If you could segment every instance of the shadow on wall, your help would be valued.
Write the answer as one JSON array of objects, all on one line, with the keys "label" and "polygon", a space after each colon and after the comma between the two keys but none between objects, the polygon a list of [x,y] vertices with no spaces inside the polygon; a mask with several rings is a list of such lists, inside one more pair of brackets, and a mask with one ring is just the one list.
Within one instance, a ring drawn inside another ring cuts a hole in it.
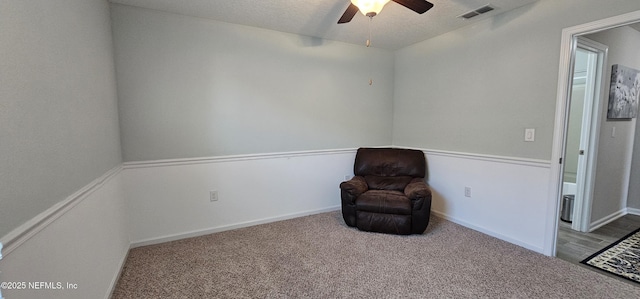
[{"label": "shadow on wall", "polygon": [[321,38],[309,36],[304,36],[300,35],[299,37],[300,45],[304,47],[315,47],[322,46],[325,42],[325,40]]},{"label": "shadow on wall", "polygon": [[425,153],[425,161],[426,165],[425,174],[425,181],[428,182],[430,177],[429,164],[429,160],[427,156],[426,155]]},{"label": "shadow on wall", "polygon": [[[447,207],[447,200],[442,193],[439,192],[429,185],[431,189],[432,195],[432,214],[435,212],[438,217],[445,217],[445,215],[449,215]],[[434,207],[438,207],[435,210]]]},{"label": "shadow on wall", "polygon": [[536,5],[539,3],[536,2],[517,8],[513,10],[508,13],[502,13],[492,17],[491,29],[497,29],[503,26],[520,17],[532,9]]},{"label": "shadow on wall", "polygon": [[[337,1],[330,10],[329,13],[323,16],[316,15],[305,24],[302,31],[303,32],[315,33],[315,35],[324,37],[329,31],[331,27],[335,25],[346,8],[346,1]],[[326,42],[323,38],[304,36],[300,35],[300,41],[302,46],[309,47],[314,47],[321,46]]]}]

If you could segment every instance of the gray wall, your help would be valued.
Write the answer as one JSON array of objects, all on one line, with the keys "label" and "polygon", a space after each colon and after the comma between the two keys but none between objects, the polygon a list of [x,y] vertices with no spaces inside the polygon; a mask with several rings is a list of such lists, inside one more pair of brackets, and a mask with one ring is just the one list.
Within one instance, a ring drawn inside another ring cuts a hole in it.
[{"label": "gray wall", "polygon": [[102,0],[46,1],[2,0],[0,6],[0,125],[0,236],[3,236],[18,226],[59,202],[121,163],[116,94],[108,2]]},{"label": "gray wall", "polygon": [[[611,75],[611,65],[619,64],[640,70],[640,56],[637,51],[640,47],[640,32],[627,26],[585,36],[588,38],[608,46],[608,59],[603,78],[606,87],[601,110],[601,125],[599,139],[595,183],[593,197],[591,216],[592,223],[618,212],[627,207],[627,198],[636,123],[636,119],[626,120],[608,120],[606,116]],[[615,138],[611,133],[615,126]]]},{"label": "gray wall", "polygon": [[[564,28],[640,9],[640,1],[633,0],[623,1],[577,0],[547,1],[543,0],[478,23],[413,45],[396,52],[396,78],[394,108],[393,143],[397,145],[443,150],[550,160],[556,101],[561,33]],[[524,128],[536,128],[536,142],[524,142]]]},{"label": "gray wall", "polygon": [[[112,5],[112,12],[124,161],[132,161],[340,148],[391,144],[394,57],[391,51],[309,38],[301,36],[120,5]],[[371,75],[374,81],[372,86],[368,85]]]},{"label": "gray wall", "polygon": [[[640,208],[639,189],[637,185],[640,172],[640,166],[638,161],[640,152],[638,142],[633,142],[640,133],[637,129],[637,118],[629,120],[607,120],[606,116],[612,65],[619,64],[636,69],[640,69],[640,56],[637,51],[640,47],[640,32],[630,27],[622,27],[590,35],[588,37],[609,46],[609,58],[605,78],[607,87],[605,97],[600,138],[596,182],[592,215],[592,219],[596,220],[618,210],[612,209],[623,207]],[[616,136],[612,137],[612,128],[616,127]]]}]

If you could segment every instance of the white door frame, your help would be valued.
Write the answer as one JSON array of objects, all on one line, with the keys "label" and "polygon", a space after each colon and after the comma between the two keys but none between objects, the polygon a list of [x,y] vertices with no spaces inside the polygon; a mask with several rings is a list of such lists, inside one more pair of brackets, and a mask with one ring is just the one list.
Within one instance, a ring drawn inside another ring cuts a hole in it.
[{"label": "white door frame", "polygon": [[556,250],[556,245],[559,221],[562,187],[560,183],[563,171],[563,165],[560,161],[564,154],[564,135],[567,116],[568,112],[566,108],[571,85],[572,49],[576,48],[577,37],[580,35],[588,34],[630,24],[635,22],[640,21],[640,10],[584,24],[562,29],[558,82],[558,86],[556,102],[556,110],[554,126],[554,131],[550,172],[550,180],[548,185],[550,204],[547,205],[547,215],[545,239],[543,253],[551,256],[555,256]]},{"label": "white door frame", "polygon": [[[574,205],[572,229],[584,232],[590,231],[592,198],[595,182],[597,152],[601,120],[600,114],[605,104],[604,97],[604,93],[606,83],[603,79],[604,71],[604,66],[607,65],[608,46],[596,42],[582,37],[577,37],[577,47],[596,54],[597,59],[590,59],[589,66],[595,66],[595,70],[589,70],[587,73],[584,110],[582,118],[582,127],[580,139],[580,149],[585,151],[586,155],[579,155],[576,183],[577,187]],[[575,49],[573,49],[572,57],[575,57]]]}]

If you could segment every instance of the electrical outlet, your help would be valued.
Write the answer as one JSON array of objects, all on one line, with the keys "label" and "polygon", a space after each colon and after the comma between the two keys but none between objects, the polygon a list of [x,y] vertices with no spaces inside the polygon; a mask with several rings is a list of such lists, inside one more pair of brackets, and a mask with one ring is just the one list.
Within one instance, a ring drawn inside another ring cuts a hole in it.
[{"label": "electrical outlet", "polygon": [[465,197],[471,197],[471,187],[467,187],[469,186],[465,187],[464,191]]},{"label": "electrical outlet", "polygon": [[210,191],[210,200],[211,202],[218,201],[218,191],[213,190],[215,191]]}]

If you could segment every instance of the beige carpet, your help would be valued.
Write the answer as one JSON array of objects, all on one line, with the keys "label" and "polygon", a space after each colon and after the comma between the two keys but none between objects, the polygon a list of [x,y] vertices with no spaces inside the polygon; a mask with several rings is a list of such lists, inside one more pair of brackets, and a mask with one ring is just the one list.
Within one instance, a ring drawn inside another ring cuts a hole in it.
[{"label": "beige carpet", "polygon": [[137,248],[131,250],[113,295],[113,299],[122,298],[640,298],[640,288],[625,282],[605,276],[583,267],[539,254],[435,217],[423,235],[399,236],[362,232],[346,226],[337,211],[145,247]]}]

